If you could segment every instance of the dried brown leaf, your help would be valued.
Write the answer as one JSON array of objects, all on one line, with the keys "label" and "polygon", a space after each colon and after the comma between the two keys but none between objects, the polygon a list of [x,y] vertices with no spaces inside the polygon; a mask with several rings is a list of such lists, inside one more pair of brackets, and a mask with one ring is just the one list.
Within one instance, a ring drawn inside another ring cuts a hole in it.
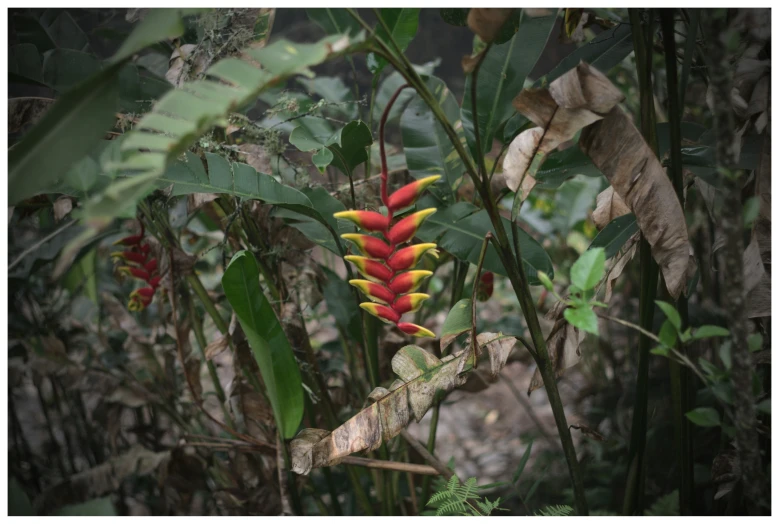
[{"label": "dried brown leaf", "polygon": [[484,42],[489,43],[495,40],[503,26],[511,16],[514,10],[513,8],[471,8],[467,18],[468,27],[481,38]]},{"label": "dried brown leaf", "polygon": [[599,120],[625,97],[602,73],[583,62],[551,83],[548,89],[542,88],[524,89],[513,101],[514,107],[538,126],[520,133],[512,142],[503,163],[503,171],[508,187],[515,191],[521,187],[523,200],[535,184],[535,174],[547,154],[569,141],[583,128]]},{"label": "dried brown leaf", "polygon": [[585,128],[580,139],[580,146],[609,180],[615,191],[636,215],[638,226],[650,245],[653,257],[660,267],[669,293],[674,299],[678,298],[686,284],[690,250],[685,217],[671,182],[654,153],[644,140],[627,115],[618,108],[614,108],[605,118]]},{"label": "dried brown leaf", "polygon": [[[412,417],[418,422],[440,396],[465,383],[468,373],[472,370],[473,352],[463,351],[440,359],[417,346],[406,346],[397,352],[392,360],[392,369],[399,378],[392,383],[389,389],[378,387],[371,392],[369,398],[373,403],[331,432],[318,429],[305,429],[291,442],[292,470],[299,474],[308,474],[311,469],[339,464],[344,457],[356,452],[373,450],[400,433],[410,422]],[[476,340],[485,343],[490,359],[493,376],[498,374],[515,342],[513,337],[502,338],[501,334],[486,333]],[[463,373],[457,373],[464,358],[469,359]]]},{"label": "dried brown leaf", "polygon": [[55,201],[53,205],[53,212],[55,221],[59,222],[72,211],[73,207],[73,201],[70,197],[66,196],[59,196]]},{"label": "dried brown leaf", "polygon": [[575,429],[581,431],[583,435],[593,440],[601,441],[605,441],[608,439],[598,432],[587,426],[583,425],[572,425],[568,428]]},{"label": "dried brown leaf", "polygon": [[637,250],[639,236],[637,232],[628,240],[617,256],[613,257],[609,262],[609,266],[606,272],[605,281],[604,303],[609,303],[613,293],[613,287],[615,282],[623,272],[625,267],[634,257]]},{"label": "dried brown leaf", "polygon": [[169,60],[169,68],[164,77],[176,87],[180,87],[186,82],[197,78],[208,66],[208,59],[206,55],[202,53],[194,57],[192,56],[199,47],[195,44],[185,44],[175,48]]},{"label": "dried brown leaf", "polygon": [[205,349],[205,356],[207,360],[211,360],[217,356],[222,353],[229,347],[228,340],[228,336],[225,334],[221,334],[218,338],[207,345]]},{"label": "dried brown leaf", "polygon": [[8,100],[8,133],[19,133],[36,124],[44,115],[48,110],[50,106],[54,103],[54,99],[49,98],[31,97],[24,97],[20,98],[12,98]]},{"label": "dried brown leaf", "polygon": [[153,472],[170,456],[170,451],[154,452],[146,449],[139,445],[135,445],[122,455],[111,459],[93,468],[78,473],[65,480],[46,489],[35,501],[35,507],[40,509],[57,507],[62,505],[82,502],[119,489],[125,479],[133,475],[143,476]]},{"label": "dried brown leaf", "polygon": [[592,213],[592,220],[598,229],[602,229],[609,223],[616,218],[631,213],[631,211],[618,194],[614,192],[614,188],[610,186],[599,194],[596,199],[596,206]]}]

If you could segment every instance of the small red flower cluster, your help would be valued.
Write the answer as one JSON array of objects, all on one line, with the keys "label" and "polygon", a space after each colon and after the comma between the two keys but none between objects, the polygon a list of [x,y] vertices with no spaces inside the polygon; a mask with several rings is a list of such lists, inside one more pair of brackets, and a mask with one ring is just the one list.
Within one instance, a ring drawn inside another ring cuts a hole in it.
[{"label": "small red flower cluster", "polygon": [[118,271],[145,282],[147,286],[134,290],[130,295],[128,306],[129,311],[142,311],[152,302],[161,278],[159,274],[157,259],[150,256],[150,244],[143,242],[144,232],[143,225],[141,225],[141,234],[128,236],[117,241],[113,244],[130,248],[123,251],[114,252],[110,255],[116,260],[120,260],[128,265],[118,267]]},{"label": "small red flower cluster", "polygon": [[431,176],[410,183],[388,196],[386,192],[386,172],[382,172],[382,199],[389,212],[386,216],[376,212],[351,210],[335,213],[335,217],[349,220],[368,233],[380,233],[387,242],[375,236],[363,234],[346,234],[341,236],[354,243],[363,256],[350,255],[344,258],[353,263],[367,280],[356,279],[349,282],[373,301],[359,304],[362,308],[383,321],[394,325],[407,334],[419,337],[435,337],[434,333],[418,325],[399,321],[404,313],[416,311],[429,296],[423,293],[412,293],[424,279],[432,275],[431,271],[413,269],[423,254],[428,252],[437,257],[436,243],[413,244],[406,247],[397,246],[411,241],[424,220],[437,210],[433,208],[417,211],[393,223],[392,216],[394,212],[414,204],[423,191],[441,177]]}]

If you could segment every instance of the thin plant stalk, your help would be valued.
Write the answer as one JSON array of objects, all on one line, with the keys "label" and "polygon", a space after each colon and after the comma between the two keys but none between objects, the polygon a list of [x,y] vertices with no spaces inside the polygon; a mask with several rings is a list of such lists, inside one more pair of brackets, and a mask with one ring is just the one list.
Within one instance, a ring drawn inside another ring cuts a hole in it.
[{"label": "thin plant stalk", "polygon": [[[643,514],[644,504],[643,490],[644,480],[648,404],[648,381],[649,359],[652,340],[640,333],[638,348],[638,360],[635,397],[628,460],[629,470],[623,509],[625,515]],[[644,138],[656,154],[657,144],[651,70],[652,60],[651,26],[648,30],[642,24],[640,10],[630,8],[629,15],[633,30],[633,37],[640,92],[641,122],[641,131]],[[651,332],[658,279],[658,267],[652,257],[651,248],[646,239],[642,237],[639,250],[640,268],[639,324],[645,330]]]},{"label": "thin plant stalk", "polygon": [[[676,432],[678,443],[677,447],[681,469],[679,493],[680,515],[693,515],[694,469],[692,431],[691,422],[683,415],[692,409],[691,394],[692,381],[688,369],[671,360],[670,365],[672,378]],[[681,153],[681,123],[683,107],[679,107],[683,96],[676,96],[679,91],[676,59],[676,44],[674,34],[674,9],[661,9],[660,14],[666,64],[666,71],[670,136],[670,163],[669,172],[678,198],[683,210],[685,205]],[[687,299],[683,293],[679,298],[676,305],[682,321],[682,330],[688,327],[688,304]],[[686,345],[679,348],[687,357]],[[693,41],[696,27],[691,26]]]}]

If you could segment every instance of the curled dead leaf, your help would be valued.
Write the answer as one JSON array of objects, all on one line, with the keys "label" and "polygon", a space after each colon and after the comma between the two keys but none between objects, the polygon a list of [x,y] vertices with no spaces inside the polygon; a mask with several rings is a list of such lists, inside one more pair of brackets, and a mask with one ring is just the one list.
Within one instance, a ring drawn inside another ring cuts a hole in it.
[{"label": "curled dead leaf", "polygon": [[690,248],[685,217],[672,184],[654,153],[626,114],[616,106],[605,118],[585,128],[580,139],[580,147],[608,179],[615,191],[635,214],[639,228],[650,245],[653,257],[660,267],[669,293],[676,300],[686,286]]},{"label": "curled dead leaf", "polygon": [[602,229],[609,223],[616,218],[631,213],[631,211],[618,194],[614,192],[614,188],[610,186],[596,196],[596,206],[592,213],[592,219],[595,225],[599,230]]},{"label": "curled dead leaf", "polygon": [[607,438],[598,432],[587,426],[583,425],[571,425],[568,429],[575,429],[581,431],[583,435],[593,440],[602,441],[607,441]]},{"label": "curled dead leaf", "polygon": [[67,215],[72,211],[73,207],[73,201],[70,197],[66,196],[59,196],[55,201],[53,205],[53,212],[55,221],[59,222]]},{"label": "curled dead leaf", "polygon": [[535,174],[548,154],[561,145],[571,140],[583,128],[599,120],[625,97],[603,74],[582,61],[577,67],[569,71],[551,83],[549,88],[532,88],[523,90],[513,101],[514,107],[538,126],[522,132],[512,142],[503,163],[503,171],[508,187],[515,191],[521,187],[523,200],[535,184]]},{"label": "curled dead leaf", "polygon": [[489,43],[495,40],[503,26],[511,16],[514,10],[513,8],[470,8],[467,19],[468,27],[485,42]]}]

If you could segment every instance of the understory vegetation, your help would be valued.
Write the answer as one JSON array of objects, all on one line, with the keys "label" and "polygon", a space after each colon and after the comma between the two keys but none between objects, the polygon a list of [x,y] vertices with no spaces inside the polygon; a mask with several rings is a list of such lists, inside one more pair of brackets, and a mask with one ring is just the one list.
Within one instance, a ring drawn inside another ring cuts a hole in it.
[{"label": "understory vegetation", "polygon": [[8,240],[8,485],[10,515],[580,515],[770,515],[771,337],[770,9],[348,9],[11,9],[9,61]]}]

